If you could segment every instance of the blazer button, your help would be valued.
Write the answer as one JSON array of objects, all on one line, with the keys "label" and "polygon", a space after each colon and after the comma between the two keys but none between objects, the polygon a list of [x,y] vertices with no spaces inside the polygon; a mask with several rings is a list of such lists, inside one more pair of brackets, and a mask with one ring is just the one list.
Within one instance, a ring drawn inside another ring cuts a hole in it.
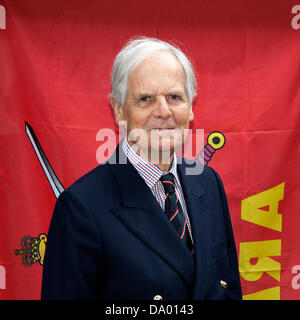
[{"label": "blazer button", "polygon": [[226,281],[222,280],[220,280],[220,284],[223,288],[227,288],[228,287],[228,283]]},{"label": "blazer button", "polygon": [[162,296],[158,295],[155,295],[153,299],[154,300],[163,300]]}]

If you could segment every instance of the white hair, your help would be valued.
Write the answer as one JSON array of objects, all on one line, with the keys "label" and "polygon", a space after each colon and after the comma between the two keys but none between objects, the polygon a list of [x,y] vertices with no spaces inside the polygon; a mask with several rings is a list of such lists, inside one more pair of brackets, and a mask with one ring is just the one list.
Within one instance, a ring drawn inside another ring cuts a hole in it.
[{"label": "white hair", "polygon": [[197,84],[192,64],[190,62],[184,53],[176,46],[164,41],[154,38],[140,37],[129,41],[116,56],[113,66],[111,77],[112,93],[111,91],[110,97],[114,99],[120,106],[124,106],[126,101],[128,81],[129,74],[145,59],[153,55],[158,51],[166,51],[172,53],[178,60],[182,66],[185,74],[185,84],[188,100],[191,104],[196,95]]}]

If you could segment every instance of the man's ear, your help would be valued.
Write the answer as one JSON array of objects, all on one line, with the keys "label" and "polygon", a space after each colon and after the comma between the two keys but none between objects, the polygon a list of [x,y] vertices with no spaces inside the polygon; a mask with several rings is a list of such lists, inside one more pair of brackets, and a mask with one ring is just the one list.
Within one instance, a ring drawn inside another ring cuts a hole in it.
[{"label": "man's ear", "polygon": [[192,121],[194,118],[194,114],[192,109],[192,105],[190,106],[189,115],[189,121]]},{"label": "man's ear", "polygon": [[119,125],[119,122],[123,120],[124,120],[123,117],[123,107],[118,104],[114,99],[114,98],[111,97],[110,100],[110,102],[114,112],[114,117],[116,125]]}]

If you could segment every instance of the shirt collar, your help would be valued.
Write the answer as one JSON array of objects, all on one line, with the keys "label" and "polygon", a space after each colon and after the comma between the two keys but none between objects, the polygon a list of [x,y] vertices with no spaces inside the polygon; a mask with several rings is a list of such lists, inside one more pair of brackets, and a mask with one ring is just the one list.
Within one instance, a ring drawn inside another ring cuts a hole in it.
[{"label": "shirt collar", "polygon": [[162,170],[150,162],[144,159],[135,152],[128,143],[126,135],[122,144],[122,148],[124,152],[128,159],[142,177],[150,189],[152,189],[156,183],[160,180],[161,176],[169,172],[171,172],[175,177],[179,185],[179,181],[177,173],[177,159],[175,151],[174,154],[173,161],[170,171],[166,172]]}]

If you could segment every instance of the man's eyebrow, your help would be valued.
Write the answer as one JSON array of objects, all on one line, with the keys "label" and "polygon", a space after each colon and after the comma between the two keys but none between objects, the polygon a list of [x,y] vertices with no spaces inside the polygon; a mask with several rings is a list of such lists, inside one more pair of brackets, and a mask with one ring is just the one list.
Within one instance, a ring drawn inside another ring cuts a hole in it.
[{"label": "man's eyebrow", "polygon": [[168,90],[167,96],[168,95],[177,95],[182,96],[184,93],[185,92],[179,89],[174,89],[176,90]]},{"label": "man's eyebrow", "polygon": [[[179,89],[173,89],[175,90],[169,89],[171,90],[166,90],[165,95],[183,95],[184,93],[184,91]],[[133,96],[138,98],[146,96],[152,97],[156,95],[156,93],[144,92],[140,92],[142,93],[138,93]]]},{"label": "man's eyebrow", "polygon": [[155,93],[145,92],[140,92],[142,93],[137,93],[133,95],[134,99],[139,99],[146,96],[147,97],[151,97],[155,96]]},{"label": "man's eyebrow", "polygon": [[[143,97],[148,97],[152,98],[156,96],[157,93],[156,92],[152,92],[142,91],[143,92],[136,93],[132,95],[133,99],[138,101],[140,99]],[[170,90],[166,90],[163,94],[166,96],[177,95],[181,97],[183,97],[185,93],[184,90],[178,89],[168,89]]]},{"label": "man's eyebrow", "polygon": [[139,93],[135,96],[139,97],[146,96],[151,96],[155,95],[155,94],[148,92],[140,92],[142,93]]}]

